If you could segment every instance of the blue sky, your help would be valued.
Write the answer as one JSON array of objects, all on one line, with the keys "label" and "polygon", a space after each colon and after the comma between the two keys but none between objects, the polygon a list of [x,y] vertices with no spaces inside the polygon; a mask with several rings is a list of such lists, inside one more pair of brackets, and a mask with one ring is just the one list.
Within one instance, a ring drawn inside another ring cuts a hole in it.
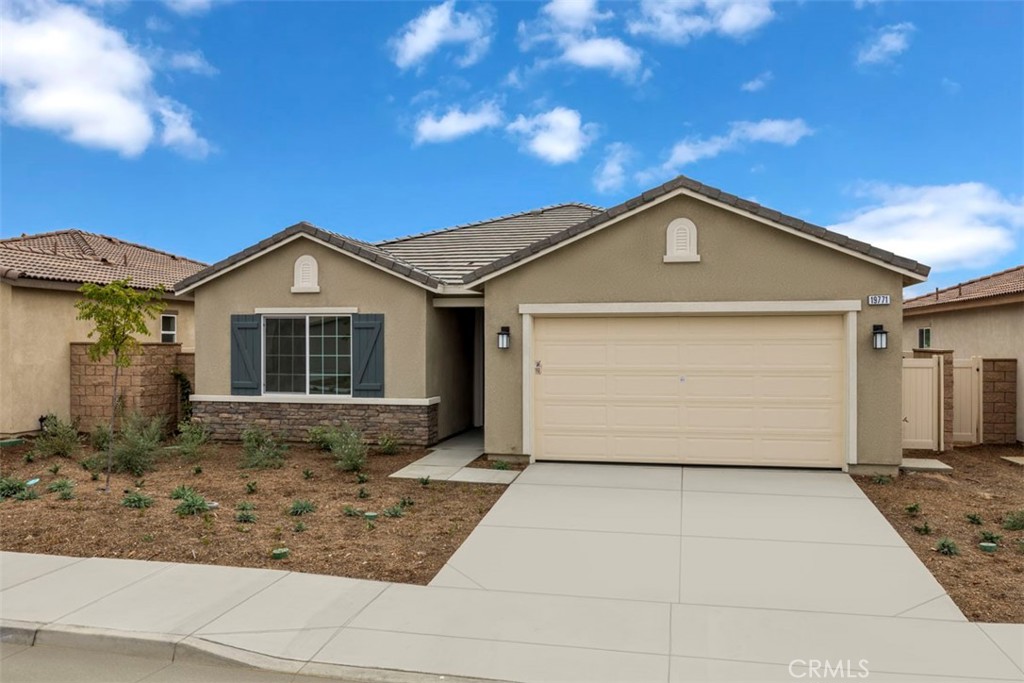
[{"label": "blue sky", "polygon": [[572,0],[537,3],[244,2],[95,0],[81,4],[17,0],[5,2],[0,30],[0,84],[3,88],[0,229],[3,236],[73,227],[110,234],[212,263],[300,219],[370,241],[568,201],[611,206],[680,173],[928,263],[935,268],[925,290],[1024,263],[1024,4],[1017,2],[771,2],[767,0],[600,3]]}]

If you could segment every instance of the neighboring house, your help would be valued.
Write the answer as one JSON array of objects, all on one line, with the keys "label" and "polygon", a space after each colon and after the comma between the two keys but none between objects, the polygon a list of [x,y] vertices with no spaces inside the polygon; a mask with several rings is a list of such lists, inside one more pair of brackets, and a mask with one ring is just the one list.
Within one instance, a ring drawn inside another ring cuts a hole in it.
[{"label": "neighboring house", "polygon": [[956,359],[977,356],[992,359],[1017,359],[1018,394],[1016,400],[1017,420],[1017,441],[1024,441],[1024,402],[1020,393],[1020,378],[1024,365],[1024,265],[962,283],[905,301],[903,305],[903,349],[928,348],[952,350]]},{"label": "neighboring house", "polygon": [[151,333],[143,342],[177,342],[190,352],[194,346],[194,318],[191,298],[171,298],[175,282],[204,268],[205,264],[114,238],[76,230],[63,230],[0,240],[0,434],[9,435],[39,430],[39,417],[50,412],[68,420],[70,413],[70,342],[87,342],[92,323],[77,320],[76,302],[81,298],[76,291],[84,282],[103,284],[128,277],[136,287],[147,288],[163,285],[168,291],[167,309],[150,324]]},{"label": "neighboring house", "polygon": [[[566,204],[371,245],[300,222],[178,283],[177,290],[195,296],[197,339],[194,415],[224,437],[256,421],[300,439],[312,424],[348,421],[371,435],[391,430],[408,442],[427,444],[472,426],[483,425],[485,449],[490,454],[527,454],[536,459],[822,467],[893,471],[901,460],[901,293],[904,286],[926,280],[929,267],[681,177],[609,209]],[[880,324],[890,335],[889,349],[872,349],[872,331]],[[867,306],[870,295],[888,295],[894,305]]]}]

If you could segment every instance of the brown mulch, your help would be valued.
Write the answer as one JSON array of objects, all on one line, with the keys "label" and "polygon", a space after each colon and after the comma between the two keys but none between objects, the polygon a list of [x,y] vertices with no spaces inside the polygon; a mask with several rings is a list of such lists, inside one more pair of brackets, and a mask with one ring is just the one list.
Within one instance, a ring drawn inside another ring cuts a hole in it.
[{"label": "brown mulch", "polygon": [[[1024,509],[1024,467],[1002,460],[1000,456],[1023,456],[1024,450],[1019,446],[974,446],[939,454],[907,451],[904,456],[936,458],[953,467],[952,474],[906,473],[888,483],[876,483],[872,477],[854,477],[858,484],[928,568],[967,617],[973,621],[1015,623],[1024,623],[1024,531],[1010,531],[1001,528],[1002,517],[1011,511]],[[981,530],[1002,534],[1000,548],[992,555],[978,549]],[[943,537],[950,537],[959,548],[959,556],[943,556],[934,550],[936,542]],[[932,528],[930,536],[914,532],[913,526],[923,526],[925,522]],[[973,526],[967,519],[968,514],[978,514],[985,523]],[[915,503],[920,504],[920,513],[914,518],[905,509]]]},{"label": "brown mulch", "polygon": [[[508,460],[490,460],[487,455],[483,455],[469,463],[466,467],[484,469],[500,469],[516,471],[522,471],[528,466],[528,462],[520,462]],[[495,466],[499,462],[504,462],[505,466]]]},{"label": "brown mulch", "polygon": [[[0,475],[27,479],[40,476],[38,501],[0,501],[0,550],[88,557],[105,557],[279,569],[414,584],[428,583],[506,489],[501,485],[431,481],[427,487],[412,479],[391,479],[387,476],[424,455],[423,450],[408,450],[393,456],[371,454],[364,472],[370,479],[360,486],[354,473],[338,471],[328,454],[293,444],[284,467],[277,470],[240,470],[241,449],[236,445],[219,445],[197,462],[187,462],[177,454],[160,457],[155,471],[145,474],[140,491],[154,498],[154,506],[141,511],[120,506],[125,490],[136,490],[134,476],[114,474],[109,495],[77,462],[94,452],[85,447],[74,459],[54,458],[23,462],[30,445],[0,448]],[[168,496],[181,483],[190,486],[221,507],[201,516],[180,517],[173,511],[178,502]],[[342,515],[344,506],[380,513],[405,498],[413,501],[400,518],[387,518],[380,514],[371,530],[364,519]],[[45,489],[54,480],[66,477],[75,481],[74,500],[63,501]],[[235,522],[235,506],[244,500],[253,503],[258,520],[250,525]],[[316,511],[300,517],[289,516],[287,509],[296,498],[314,502]],[[291,549],[289,560],[271,560],[270,552],[279,546]],[[257,482],[257,493],[247,494],[246,482]],[[368,499],[357,498],[361,486],[371,495]],[[50,466],[61,465],[58,475],[49,473]],[[294,526],[301,521],[307,529],[297,533]],[[313,478],[305,479],[304,470],[313,471]],[[203,470],[198,476],[192,471],[198,464]]]}]

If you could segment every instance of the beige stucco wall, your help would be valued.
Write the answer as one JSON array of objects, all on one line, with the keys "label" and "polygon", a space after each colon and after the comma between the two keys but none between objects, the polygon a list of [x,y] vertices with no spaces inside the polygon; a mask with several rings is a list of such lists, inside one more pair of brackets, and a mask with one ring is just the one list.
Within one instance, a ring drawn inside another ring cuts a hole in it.
[{"label": "beige stucco wall", "polygon": [[[492,340],[503,324],[512,328],[512,348],[501,352],[491,343],[485,344],[485,449],[491,453],[522,453],[522,319],[517,309],[520,303],[814,300],[851,299],[863,301],[868,294],[890,294],[893,306],[867,307],[858,315],[858,459],[861,464],[897,465],[901,460],[901,295],[903,283],[899,274],[691,198],[676,197],[485,283],[485,340]],[[697,225],[700,263],[663,263],[666,226],[677,217],[687,217]],[[886,352],[871,349],[871,325],[882,324],[890,331],[890,347]]]},{"label": "beige stucco wall", "polygon": [[472,426],[473,408],[472,402],[474,309],[430,308],[427,315],[426,351],[430,361],[426,365],[427,392],[441,397],[438,414],[438,436],[442,439]]},{"label": "beige stucco wall", "polygon": [[[196,394],[230,395],[230,315],[235,314],[253,314],[256,308],[295,308],[297,312],[309,307],[356,307],[360,313],[383,313],[385,317],[385,397],[390,398],[427,398],[425,327],[429,294],[426,290],[306,238],[299,238],[195,289],[197,334],[196,341]],[[304,253],[316,257],[319,268],[319,293],[292,294],[294,261]]]},{"label": "beige stucco wall", "polygon": [[[910,315],[904,319],[903,348],[909,350],[917,344],[917,329],[931,327],[931,348],[952,350],[955,358],[968,358],[976,355],[985,358],[1016,358],[1018,362],[1018,379],[1024,372],[1024,303],[1013,303],[1000,306],[991,306],[961,310]],[[1024,403],[1018,381],[1017,420],[1017,439],[1024,442]]]},{"label": "beige stucco wall", "polygon": [[[74,291],[15,286],[0,282],[0,435],[37,430],[39,416],[52,412],[64,419],[70,418],[70,342],[89,342],[88,333],[93,328],[89,322],[76,320],[77,311],[73,306],[80,296]],[[192,300],[180,299],[166,302],[168,311],[175,310],[178,315],[178,339],[186,351],[194,347],[194,314]],[[158,317],[149,323],[150,335],[139,340],[145,342],[160,342]]]}]

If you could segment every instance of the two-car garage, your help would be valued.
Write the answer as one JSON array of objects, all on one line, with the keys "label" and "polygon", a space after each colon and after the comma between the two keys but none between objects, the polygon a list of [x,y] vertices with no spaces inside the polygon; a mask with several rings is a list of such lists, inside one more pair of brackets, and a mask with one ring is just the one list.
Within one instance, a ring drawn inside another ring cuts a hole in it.
[{"label": "two-car garage", "polygon": [[529,315],[533,342],[524,368],[529,434],[533,456],[539,460],[559,460],[777,466],[840,468],[847,462],[850,426],[848,405],[853,367],[847,354],[853,311],[832,310],[735,314],[675,315],[671,314],[589,315],[585,310],[575,315]]}]

